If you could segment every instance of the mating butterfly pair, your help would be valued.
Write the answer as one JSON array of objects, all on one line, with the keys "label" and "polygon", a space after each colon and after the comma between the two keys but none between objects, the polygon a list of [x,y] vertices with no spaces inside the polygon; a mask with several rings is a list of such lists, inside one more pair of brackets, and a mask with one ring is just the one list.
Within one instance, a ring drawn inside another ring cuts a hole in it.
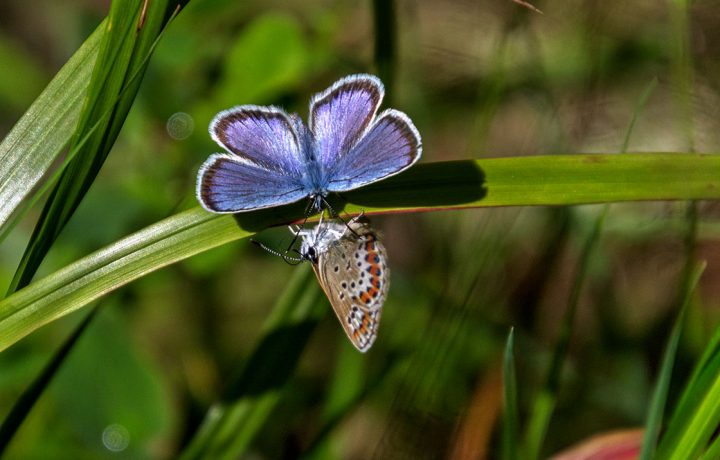
[{"label": "mating butterfly pair", "polygon": [[[421,140],[417,130],[405,114],[391,108],[377,115],[385,89],[379,79],[368,74],[345,77],[311,99],[307,128],[296,114],[290,115],[278,108],[249,105],[241,106],[219,113],[210,124],[210,136],[229,153],[212,154],[198,172],[197,197],[204,209],[219,213],[234,213],[284,205],[306,198],[311,200],[312,209],[321,210],[329,193],[352,190],[396,174],[412,166],[421,156]],[[388,287],[385,250],[368,225],[353,221],[347,225],[329,223],[296,233],[302,238],[301,251],[304,258],[311,261],[316,274],[347,334],[357,348],[365,352],[375,339],[380,312]]]}]

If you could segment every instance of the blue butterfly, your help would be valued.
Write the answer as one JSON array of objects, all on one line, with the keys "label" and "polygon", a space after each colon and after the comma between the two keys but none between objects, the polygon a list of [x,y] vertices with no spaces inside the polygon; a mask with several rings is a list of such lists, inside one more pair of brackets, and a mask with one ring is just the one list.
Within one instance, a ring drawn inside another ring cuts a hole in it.
[{"label": "blue butterfly", "polygon": [[314,95],[310,102],[308,127],[296,114],[289,115],[280,108],[270,106],[242,105],[219,113],[210,124],[209,131],[213,139],[229,153],[212,154],[199,169],[196,192],[198,200],[206,210],[218,213],[234,213],[278,206],[309,198],[314,209],[319,210],[329,193],[349,191],[399,173],[410,167],[421,157],[421,136],[405,113],[390,109],[376,115],[384,94],[384,87],[379,79],[371,75],[360,74],[342,78],[322,93]]}]

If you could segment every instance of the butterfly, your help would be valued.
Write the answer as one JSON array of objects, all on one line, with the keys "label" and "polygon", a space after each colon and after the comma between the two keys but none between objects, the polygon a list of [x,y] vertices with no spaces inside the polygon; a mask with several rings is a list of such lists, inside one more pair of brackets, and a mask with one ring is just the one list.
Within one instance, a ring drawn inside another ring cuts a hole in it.
[{"label": "butterfly", "polygon": [[297,231],[301,239],[300,252],[301,259],[310,261],[316,276],[344,330],[352,343],[360,352],[367,352],[377,337],[378,327],[383,305],[389,288],[389,273],[386,250],[367,221],[355,218],[346,223],[321,223],[310,229],[301,229]]},{"label": "butterfly", "polygon": [[311,209],[321,210],[329,193],[352,190],[401,172],[413,165],[420,158],[422,149],[420,135],[410,119],[403,113],[390,108],[376,115],[384,94],[384,86],[378,78],[366,73],[343,78],[311,99],[307,128],[297,114],[290,115],[274,106],[241,105],[217,114],[209,126],[210,136],[228,153],[217,153],[210,156],[199,169],[196,192],[200,204],[208,211],[219,213],[234,213],[278,206],[309,198]]}]

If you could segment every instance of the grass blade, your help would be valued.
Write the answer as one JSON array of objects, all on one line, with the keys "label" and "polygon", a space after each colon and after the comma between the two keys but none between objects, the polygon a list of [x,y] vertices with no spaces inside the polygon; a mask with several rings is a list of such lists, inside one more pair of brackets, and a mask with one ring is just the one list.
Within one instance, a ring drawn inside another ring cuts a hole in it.
[{"label": "grass blade", "polygon": [[645,432],[639,459],[642,460],[653,458],[662,424],[662,420],[671,378],[674,360],[677,350],[680,335],[684,321],[684,310],[682,310],[674,326],[663,357],[661,369],[656,387],[654,391],[650,408],[645,426]]},{"label": "grass blade", "polygon": [[514,157],[436,163],[419,165],[402,174],[343,195],[353,204],[344,209],[349,212],[372,211],[414,212],[439,209],[457,209],[494,206],[537,205],[567,205],[646,200],[720,199],[720,155],[703,154],[648,153],[644,154],[605,154]]},{"label": "grass blade", "polygon": [[3,140],[0,144],[0,229],[4,226],[17,207],[40,180],[69,141],[80,114],[105,27],[104,23],[97,28],[63,67]]},{"label": "grass blade", "polygon": [[197,208],[159,222],[108,247],[90,255],[19,291],[0,302],[0,351],[42,325],[70,313],[105,294],[127,283],[161,267],[250,234],[240,229],[231,218],[220,218]]},{"label": "grass blade", "polygon": [[77,207],[97,175],[122,126],[139,87],[141,79],[132,79],[133,75],[147,65],[146,57],[162,27],[166,12],[166,2],[160,1],[146,4],[141,0],[113,2],[84,107],[73,138],[73,144],[79,143],[91,130],[93,133],[69,163],[47,201],[9,288],[10,294],[29,282],[55,240]]},{"label": "grass blade", "polygon": [[71,335],[55,353],[47,364],[31,384],[27,387],[16,401],[0,427],[0,458],[9,444],[17,430],[25,419],[37,400],[51,381],[54,376],[75,344],[92,320],[98,309],[95,308],[87,315]]},{"label": "grass blade", "polygon": [[[50,383],[77,341],[87,327],[94,315],[94,310],[77,327],[66,340],[47,365],[16,402],[0,428],[0,453],[7,447],[13,436],[45,389]],[[60,170],[64,175],[67,164],[74,164],[76,154],[84,148],[88,139],[94,135],[105,116],[104,114],[96,122],[83,133],[78,134],[80,138],[75,140],[75,145],[66,159],[66,162]],[[126,87],[120,90],[118,97],[120,102],[128,89],[134,87],[136,93],[139,82],[136,78],[145,65],[156,42],[153,42],[148,50],[139,49],[146,54],[140,61],[140,67],[131,75]],[[28,281],[44,256],[43,251],[39,254],[37,265],[24,272],[27,281],[20,280],[20,284]],[[36,193],[35,200],[39,197],[49,185],[62,183],[53,181],[47,183]],[[161,12],[156,10],[154,14],[155,21],[160,25]],[[141,21],[147,21],[147,12],[144,8],[141,14]],[[91,66],[87,66],[86,81],[90,78],[89,70]],[[111,15],[107,23],[112,24],[115,17]],[[52,244],[52,240],[46,243],[48,249]],[[4,230],[8,230],[13,225],[8,225]],[[145,27],[144,23],[137,28]],[[111,110],[108,106],[106,114]],[[82,199],[83,193],[77,199]],[[60,229],[65,224],[61,222]],[[128,110],[132,99],[128,103]],[[12,291],[16,287],[10,287]],[[94,72],[98,71],[96,66]],[[104,39],[103,44],[107,45]]]},{"label": "grass blade", "polygon": [[663,415],[669,389],[673,366],[686,313],[691,297],[706,265],[702,263],[697,265],[687,283],[684,300],[666,347],[657,384],[654,391],[646,424],[639,460],[646,460],[654,458],[657,442],[662,426]]},{"label": "grass blade", "polygon": [[[666,432],[661,441],[656,458],[669,458],[673,459],[688,458],[698,458],[715,433],[720,422],[720,408],[717,403],[720,399],[720,349],[714,340],[707,349],[713,354],[707,361],[699,363],[696,374],[684,391],[681,399]],[[693,274],[692,286],[696,285],[704,265],[700,265]],[[712,445],[709,451],[717,451],[718,445]]]},{"label": "grass blade", "polygon": [[[720,155],[637,154],[633,155],[591,155],[520,158],[448,162],[420,165],[405,173],[358,192],[348,193],[346,197],[357,201],[343,209],[347,212],[371,214],[401,212],[410,212],[503,205],[566,204],[638,199],[720,198]],[[71,264],[0,301],[0,350],[4,349],[42,325],[61,317],[114,290],[148,273],[201,252],[255,233],[270,226],[302,219],[305,203],[301,202],[294,205],[231,216],[210,214],[198,207],[161,221]],[[568,193],[577,176],[587,181],[584,185],[596,193],[576,194]],[[642,188],[655,181],[659,184],[648,186],[660,196],[651,196]],[[487,180],[479,181],[478,170],[487,172]],[[640,179],[631,179],[641,171]],[[483,198],[483,190],[489,191]]]},{"label": "grass blade", "polygon": [[663,415],[668,393],[674,360],[677,350],[680,335],[683,329],[687,309],[694,291],[705,267],[705,263],[699,264],[695,262],[697,231],[697,208],[695,203],[691,201],[688,205],[687,212],[687,227],[685,237],[685,249],[686,257],[677,303],[679,307],[679,313],[664,354],[657,385],[653,394],[645,430],[640,456],[641,460],[649,459],[654,457],[663,420]]},{"label": "grass blade", "polygon": [[519,413],[517,401],[517,383],[514,356],[514,328],[511,329],[506,342],[505,352],[503,359],[503,392],[504,412],[502,432],[502,458],[505,460],[515,460],[519,458],[517,448],[519,444]]}]

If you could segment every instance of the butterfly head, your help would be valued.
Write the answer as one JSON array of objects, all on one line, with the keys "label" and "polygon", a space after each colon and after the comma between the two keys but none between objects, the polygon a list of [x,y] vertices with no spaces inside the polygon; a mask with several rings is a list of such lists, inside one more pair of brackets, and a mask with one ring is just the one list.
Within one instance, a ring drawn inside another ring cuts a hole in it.
[{"label": "butterfly head", "polygon": [[300,251],[300,255],[301,259],[309,261],[314,264],[317,264],[319,255],[315,247],[309,244],[305,240],[301,245]]}]

